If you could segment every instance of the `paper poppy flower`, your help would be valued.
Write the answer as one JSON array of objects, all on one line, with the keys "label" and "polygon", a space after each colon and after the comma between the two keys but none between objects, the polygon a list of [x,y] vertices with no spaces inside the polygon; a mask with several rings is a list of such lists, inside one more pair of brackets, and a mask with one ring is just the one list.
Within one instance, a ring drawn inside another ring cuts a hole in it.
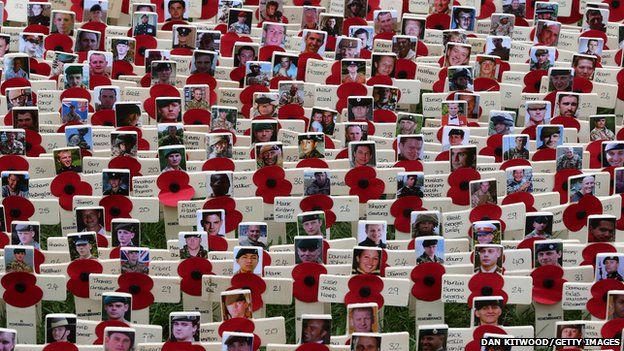
[{"label": "paper poppy flower", "polygon": [[531,272],[531,276],[533,279],[533,285],[532,296],[534,301],[541,304],[552,305],[557,303],[562,300],[563,285],[566,281],[563,277],[564,272],[561,267],[552,265],[537,267]]},{"label": "paper poppy flower", "polygon": [[590,243],[583,249],[582,254],[583,260],[580,265],[592,265],[595,269],[596,258],[597,254],[602,253],[616,253],[617,251],[615,247],[611,243],[598,242],[596,243]]},{"label": "paper poppy flower", "polygon": [[225,228],[226,232],[230,232],[236,229],[238,225],[242,220],[243,216],[236,208],[236,202],[233,198],[229,197],[220,197],[218,198],[210,199],[203,204],[203,209],[223,209],[225,212],[225,219],[226,217]]},{"label": "paper poppy flower", "polygon": [[[622,332],[624,328],[624,318],[618,318],[607,321],[602,327],[600,333],[603,338],[613,338],[621,340],[622,336]],[[620,350],[620,347],[610,347],[606,346],[601,349],[604,350]]]},{"label": "paper poppy flower", "polygon": [[503,134],[496,134],[488,137],[486,142],[486,146],[479,151],[479,155],[494,156],[495,158],[495,162],[498,163],[502,162],[502,158],[503,154],[502,149],[502,144]]},{"label": "paper poppy flower", "polygon": [[449,175],[448,180],[450,187],[446,195],[451,198],[454,204],[462,206],[466,206],[470,204],[469,187],[469,181],[481,179],[481,175],[474,168],[463,167],[454,171]]},{"label": "paper poppy flower", "polygon": [[238,273],[232,277],[231,282],[231,289],[248,289],[251,291],[252,299],[252,308],[254,312],[258,310],[263,306],[263,302],[262,295],[266,290],[266,284],[262,278],[252,273]]},{"label": "paper poppy flower", "polygon": [[486,333],[506,335],[507,334],[501,327],[492,325],[480,325],[475,328],[473,332],[473,339],[466,344],[465,351],[481,351],[482,347],[480,343]]},{"label": "paper poppy flower", "polygon": [[13,155],[4,155],[0,157],[0,171],[28,171],[29,167],[29,163],[23,156]]},{"label": "paper poppy flower", "polygon": [[411,212],[414,211],[418,211],[427,210],[422,207],[422,199],[417,196],[407,196],[396,199],[391,206],[390,210],[390,214],[394,217],[394,227],[398,230],[402,232],[407,233],[411,232],[410,226]]},{"label": "paper poppy flower", "polygon": [[192,296],[201,296],[202,282],[202,275],[212,275],[212,265],[207,259],[196,257],[192,257],[182,261],[178,266],[178,274],[181,278],[181,290],[185,293]]},{"label": "paper poppy flower", "polygon": [[132,310],[140,310],[148,307],[154,303],[154,297],[151,291],[154,285],[152,278],[146,274],[135,272],[127,272],[120,275],[118,279],[118,283],[119,289],[115,290],[118,292],[128,293],[132,295]]},{"label": "paper poppy flower", "polygon": [[198,344],[194,344],[190,342],[170,341],[166,341],[162,346],[160,350],[163,351],[203,351],[205,350],[202,346]]},{"label": "paper poppy flower", "polygon": [[82,259],[73,261],[67,266],[67,272],[69,279],[67,282],[67,288],[72,295],[84,298],[89,298],[89,274],[99,274],[103,272],[103,267],[96,259]]},{"label": "paper poppy flower", "polygon": [[563,222],[567,229],[571,231],[578,231],[587,225],[587,219],[589,215],[598,214],[602,214],[603,211],[602,204],[598,198],[592,195],[586,195],[581,198],[579,202],[568,206],[563,213]]},{"label": "paper poppy flower", "polygon": [[122,195],[109,195],[103,197],[99,202],[99,206],[103,206],[105,210],[106,230],[110,232],[111,224],[111,220],[118,218],[131,218],[130,214],[133,208],[133,204],[131,200],[127,197]]},{"label": "paper poppy flower", "polygon": [[415,79],[416,72],[417,66],[415,62],[411,60],[405,59],[398,59],[395,65],[395,78],[400,79]]},{"label": "paper poppy flower", "polygon": [[432,262],[426,262],[417,265],[411,272],[410,277],[414,284],[411,291],[412,295],[419,300],[426,301],[435,301],[441,299],[442,276],[445,272],[444,266],[438,263]]},{"label": "paper poppy flower", "polygon": [[480,12],[478,19],[485,19],[490,18],[493,13],[496,12],[496,7],[493,0],[485,0],[481,1],[481,5]]},{"label": "paper poppy flower", "polygon": [[560,204],[568,203],[568,179],[569,177],[582,174],[581,170],[575,169],[562,169],[564,170],[557,171],[555,175],[553,192],[559,192],[560,196]]},{"label": "paper poppy flower", "polygon": [[8,304],[15,307],[23,308],[32,306],[40,302],[43,296],[43,291],[37,284],[37,279],[34,274],[23,272],[12,272],[4,275],[0,281],[1,284],[5,290],[3,294],[3,300]]},{"label": "paper poppy flower", "polygon": [[541,149],[536,151],[531,158],[532,161],[548,161],[555,160],[556,158],[556,149],[544,148],[546,149]]},{"label": "paper poppy flower", "polygon": [[45,149],[41,145],[42,139],[41,135],[37,132],[27,129],[25,131],[25,141],[26,155],[30,157],[38,157],[40,154],[45,153]]},{"label": "paper poppy flower", "polygon": [[385,185],[384,182],[376,177],[376,172],[375,168],[368,166],[360,166],[352,169],[345,174],[345,184],[350,187],[349,194],[352,195],[358,195],[360,203],[366,203],[372,199],[378,199],[383,193],[385,189]]},{"label": "paper poppy flower", "polygon": [[468,299],[468,305],[471,309],[474,297],[483,296],[503,296],[503,302],[506,303],[508,297],[507,293],[503,289],[504,283],[504,279],[502,275],[495,273],[484,273],[480,272],[473,275],[470,280],[468,286],[471,293]]},{"label": "paper poppy flower", "polygon": [[306,262],[296,265],[292,272],[292,278],[294,279],[293,286],[293,296],[300,301],[310,303],[318,301],[319,278],[321,274],[327,274],[327,269],[322,264],[310,262]]},{"label": "paper poppy flower", "polygon": [[256,196],[262,196],[264,204],[273,204],[275,197],[282,196],[289,196],[292,189],[292,185],[289,181],[285,179],[285,171],[280,166],[270,166],[259,169],[255,172],[252,179],[257,188],[256,192]]},{"label": "paper poppy flower", "polygon": [[611,290],[624,290],[624,283],[621,282],[615,279],[603,279],[593,284],[590,290],[592,298],[587,302],[586,306],[587,310],[591,313],[591,315],[599,319],[606,319],[606,309],[607,305],[608,293]]},{"label": "paper poppy flower", "polygon": [[96,326],[95,332],[97,337],[95,341],[92,343],[95,345],[101,345],[103,344],[104,336],[104,332],[105,328],[110,327],[121,327],[128,328],[131,326],[130,325],[124,322],[115,320],[109,320],[101,322]]},{"label": "paper poppy flower", "polygon": [[222,337],[224,332],[253,333],[253,350],[257,351],[261,345],[261,339],[255,332],[255,324],[252,320],[244,318],[234,318],[224,321],[219,325],[218,332],[219,336]]},{"label": "paper poppy flower", "polygon": [[490,204],[483,204],[475,207],[470,211],[469,218],[470,222],[473,223],[479,221],[495,220],[501,222],[501,232],[504,232],[505,228],[505,222],[501,219],[502,213],[502,209],[498,205]]},{"label": "paper poppy flower", "polygon": [[79,351],[78,347],[74,344],[69,342],[63,341],[56,341],[46,345],[42,350],[43,351]]},{"label": "paper poppy flower", "polygon": [[348,283],[349,291],[345,296],[344,301],[345,305],[357,303],[362,303],[375,302],[380,309],[384,304],[384,298],[381,293],[384,285],[382,280],[379,276],[368,274],[361,274],[359,275],[355,275],[350,278]]},{"label": "paper poppy flower", "polygon": [[297,80],[305,80],[305,76],[307,64],[308,59],[324,60],[322,59],[324,58],[317,53],[308,52],[306,53],[299,54],[298,65],[297,76]]},{"label": "paper poppy flower", "polygon": [[54,33],[45,37],[44,42],[44,47],[46,51],[56,51],[69,52],[73,52],[73,41],[70,36],[58,33]]},{"label": "paper poppy flower", "polygon": [[108,168],[121,169],[129,169],[131,177],[140,176],[142,175],[141,170],[141,164],[136,158],[130,157],[121,156],[117,156],[111,160],[108,164]]},{"label": "paper poppy flower", "polygon": [[136,75],[134,72],[134,68],[132,64],[124,60],[114,60],[112,66],[112,76],[114,79],[118,79],[120,75]]},{"label": "paper poppy flower", "polygon": [[309,342],[300,345],[294,350],[297,351],[330,351],[329,347],[327,345]]},{"label": "paper poppy flower", "polygon": [[156,49],[158,45],[156,38],[152,36],[143,34],[134,36],[136,43],[135,59],[135,63],[137,66],[141,66],[145,65],[145,51],[148,49]]},{"label": "paper poppy flower", "polygon": [[449,29],[451,21],[451,17],[447,14],[441,13],[436,14],[431,14],[426,17],[425,28],[430,29],[444,30]]},{"label": "paper poppy flower", "polygon": [[160,190],[158,197],[160,202],[166,206],[172,207],[176,207],[179,201],[186,201],[191,200],[195,192],[194,188],[188,184],[190,179],[186,172],[178,170],[174,170],[163,173],[157,177],[157,185]]},{"label": "paper poppy flower", "polygon": [[303,159],[298,162],[296,166],[296,168],[318,168],[329,169],[329,167],[327,163],[322,159],[314,158],[309,158],[307,159]]},{"label": "paper poppy flower", "polygon": [[329,229],[335,223],[336,217],[335,213],[332,210],[334,204],[332,199],[329,195],[315,194],[317,195],[306,196],[300,203],[300,209],[305,212],[310,211],[317,211],[321,210],[325,212],[325,217],[326,225]]},{"label": "paper poppy flower", "polygon": [[202,167],[202,171],[235,171],[235,164],[231,159],[222,157],[215,158],[209,159],[205,161]]},{"label": "paper poppy flower", "polygon": [[25,221],[29,220],[31,216],[35,214],[35,209],[32,203],[28,199],[18,196],[10,196],[2,199],[2,205],[4,206],[5,212],[6,224],[7,228],[11,226],[12,221],[16,220],[21,221]]},{"label": "paper poppy flower", "polygon": [[507,195],[502,201],[500,205],[504,205],[518,203],[524,203],[526,212],[537,212],[537,210],[534,206],[534,202],[535,200],[532,194],[527,192],[518,192]]},{"label": "paper poppy flower", "polygon": [[[507,168],[519,166],[531,166],[531,162],[525,159],[513,159],[503,162],[499,168],[501,170],[506,170]],[[522,133],[520,134],[524,134],[526,133]]]},{"label": "paper poppy flower", "polygon": [[382,109],[378,109],[373,112],[373,121],[377,123],[395,123],[397,119],[397,116],[395,112],[388,110]]},{"label": "paper poppy flower", "polygon": [[70,171],[71,172],[64,172],[56,176],[52,181],[50,186],[52,195],[53,195],[59,199],[59,204],[64,210],[71,211],[73,210],[73,197],[79,195],[85,195],[89,196],[93,194],[91,184],[82,181],[80,176],[78,173]]},{"label": "paper poppy flower", "polygon": [[393,167],[404,168],[406,172],[415,172],[417,171],[422,172],[423,170],[423,166],[421,161],[417,160],[403,160],[395,163]]},{"label": "paper poppy flower", "polygon": [[602,167],[602,140],[598,140],[591,142],[586,146],[585,150],[589,152],[590,154],[590,168],[598,168]]},{"label": "paper poppy flower", "polygon": [[527,73],[524,77],[524,86],[523,93],[539,93],[542,79],[542,77],[547,76],[548,72],[547,70],[534,70]]}]

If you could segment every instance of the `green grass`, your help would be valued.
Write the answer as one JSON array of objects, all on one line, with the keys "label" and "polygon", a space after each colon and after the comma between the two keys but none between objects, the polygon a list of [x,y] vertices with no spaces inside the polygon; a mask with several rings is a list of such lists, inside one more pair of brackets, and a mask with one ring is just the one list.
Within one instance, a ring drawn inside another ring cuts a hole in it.
[{"label": "green grass", "polygon": [[[415,347],[415,320],[410,315],[407,307],[398,307],[386,306],[383,312],[383,318],[381,322],[382,332],[397,332],[408,331],[410,335],[410,350]],[[141,246],[158,249],[166,249],[166,238],[164,234],[164,226],[162,222],[142,224]],[[267,305],[267,317],[283,316],[285,319],[287,343],[292,344],[296,343],[295,334],[295,309],[294,304],[288,305]],[[445,305],[445,313],[446,323],[453,328],[465,328],[470,326],[470,312],[466,304],[449,303]],[[150,324],[163,326],[163,337],[165,341],[168,337],[168,317],[170,312],[182,310],[182,303],[172,304],[155,303],[150,308]],[[511,326],[534,325],[534,311],[532,307],[526,308],[517,308],[513,306],[505,306],[502,319],[505,325]],[[346,306],[339,304],[332,304],[331,311],[333,317],[332,326],[332,335],[344,335],[346,331]],[[73,296],[68,293],[67,300],[62,302],[43,301],[42,306],[43,315],[51,313],[75,313]],[[335,223],[331,231],[331,239],[351,237],[351,223]],[[48,236],[58,236],[60,232],[60,225],[53,226],[42,226],[42,242],[46,242]],[[572,320],[585,319],[581,311],[565,311],[565,320]],[[292,243],[296,232],[296,224],[288,223],[286,227],[288,242]],[[38,343],[44,343],[44,327],[38,329]],[[388,237],[391,241],[394,237],[394,230],[390,225]],[[0,320],[0,325],[6,325],[6,315],[1,315]]]}]

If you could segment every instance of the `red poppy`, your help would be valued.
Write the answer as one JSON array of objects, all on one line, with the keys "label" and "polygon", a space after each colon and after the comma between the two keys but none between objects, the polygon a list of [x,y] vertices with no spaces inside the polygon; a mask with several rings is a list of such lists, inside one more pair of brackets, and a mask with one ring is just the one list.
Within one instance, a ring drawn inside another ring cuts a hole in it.
[{"label": "red poppy", "polygon": [[495,162],[498,163],[502,162],[502,155],[503,157],[502,148],[502,140],[503,134],[496,134],[488,137],[485,147],[480,150],[479,155],[495,156]]},{"label": "red poppy", "polygon": [[178,274],[181,278],[181,288],[184,293],[193,296],[201,296],[202,282],[202,275],[212,275],[212,265],[207,259],[195,257],[191,257],[182,261],[178,266]]},{"label": "red poppy", "polygon": [[411,211],[422,211],[427,209],[422,207],[422,199],[417,196],[406,196],[395,200],[391,206],[390,213],[394,218],[394,225],[396,229],[402,232],[407,233],[411,232],[410,227]]},{"label": "red poppy", "polygon": [[395,112],[388,110],[382,109],[378,109],[373,112],[373,121],[377,123],[395,123],[397,119],[397,116]]},{"label": "red poppy", "polygon": [[321,210],[325,212],[325,217],[326,225],[329,229],[334,224],[336,220],[336,216],[332,210],[333,206],[333,201],[331,197],[327,195],[317,194],[316,195],[306,196],[300,203],[300,209],[305,212],[310,211],[316,211]]},{"label": "red poppy", "polygon": [[416,72],[417,66],[415,62],[411,60],[405,59],[398,59],[395,65],[395,78],[400,79],[415,79]]},{"label": "red poppy", "polygon": [[256,192],[256,196],[262,196],[264,204],[273,204],[275,197],[282,196],[289,196],[292,189],[292,185],[289,181],[285,179],[285,171],[280,166],[271,166],[267,167],[263,167],[255,172],[252,179],[257,188]]},{"label": "red poppy", "polygon": [[350,189],[349,192],[350,195],[358,195],[360,203],[366,203],[372,199],[378,199],[383,193],[385,189],[385,185],[384,182],[376,177],[376,172],[375,168],[368,166],[360,166],[352,169],[345,174],[345,182]]},{"label": "red poppy", "polygon": [[132,310],[140,310],[148,307],[154,303],[154,297],[151,291],[154,285],[152,278],[146,274],[135,272],[127,272],[120,275],[118,279],[118,284],[119,288],[115,291],[120,292],[128,293],[132,295]]},{"label": "red poppy", "polygon": [[3,294],[3,300],[8,304],[15,307],[23,308],[32,306],[40,302],[43,296],[43,291],[37,284],[37,279],[34,274],[23,272],[12,272],[4,275],[0,281],[5,290]]},{"label": "red poppy", "polygon": [[217,157],[219,158],[214,158],[206,160],[202,167],[202,171],[235,171],[235,164],[231,159],[222,157]]},{"label": "red poppy", "polygon": [[118,79],[120,75],[136,75],[133,70],[133,68],[132,64],[124,60],[114,60],[112,66],[112,76],[114,79]]},{"label": "red poppy", "polygon": [[430,29],[445,30],[450,28],[451,18],[448,14],[438,13],[436,14],[431,14],[426,17],[425,28]]},{"label": "red poppy", "polygon": [[321,56],[317,53],[308,52],[306,53],[299,54],[298,63],[297,80],[305,80],[305,74],[307,65],[307,61],[310,59],[323,60],[323,57]]},{"label": "red poppy", "polygon": [[381,85],[392,85],[393,83],[393,79],[389,76],[381,75],[377,75],[370,78],[366,81],[366,85],[368,86]]},{"label": "red poppy", "polygon": [[247,36],[240,36],[233,32],[229,32],[221,36],[220,50],[223,54],[224,57],[232,57],[233,48],[236,42],[252,42],[251,38]]},{"label": "red poppy", "polygon": [[500,205],[504,205],[518,203],[525,203],[525,212],[537,212],[537,210],[534,206],[534,202],[535,200],[532,194],[527,192],[518,192],[507,195],[502,201]]},{"label": "red poppy", "polygon": [[155,37],[148,35],[137,35],[134,36],[136,43],[135,59],[135,63],[137,66],[141,66],[145,65],[145,51],[148,49],[157,49],[158,43]]},{"label": "red poppy", "polygon": [[[525,159],[511,159],[502,163],[500,167],[498,168],[501,170],[505,170],[508,168],[520,166],[531,166],[531,162]],[[524,134],[526,133],[521,133]]]},{"label": "red poppy", "polygon": [[302,344],[295,349],[295,351],[330,351],[329,347],[327,345],[309,342],[310,343],[306,343]]},{"label": "red poppy", "polygon": [[115,111],[111,109],[106,109],[108,110],[101,110],[94,113],[91,118],[91,121],[93,125],[102,126],[115,126],[116,122],[115,117]]},{"label": "red poppy", "polygon": [[448,177],[448,181],[450,188],[447,192],[447,196],[451,198],[454,205],[466,206],[470,204],[469,187],[469,182],[473,180],[477,180],[481,179],[481,174],[474,169],[467,167],[462,167],[452,172]]},{"label": "red poppy", "polygon": [[473,332],[473,339],[466,344],[465,351],[480,351],[482,348],[480,344],[481,340],[485,335],[486,333],[495,334],[500,334],[505,335],[507,334],[501,327],[492,325],[480,325],[475,328]]},{"label": "red poppy", "polygon": [[423,166],[421,161],[417,160],[403,160],[396,163],[395,163],[394,167],[404,168],[406,172],[419,171],[423,171]]},{"label": "red poppy", "polygon": [[172,207],[176,207],[179,201],[187,201],[191,199],[195,192],[194,188],[189,185],[190,178],[186,172],[178,170],[174,170],[163,173],[157,177],[157,185],[160,190],[158,197],[160,202],[166,206]]},{"label": "red poppy", "polygon": [[39,62],[35,59],[31,57],[30,60],[30,73],[32,74],[36,74],[40,75],[49,76],[51,72],[51,66],[44,61],[45,62]]},{"label": "red poppy", "polygon": [[557,171],[555,175],[553,191],[559,192],[560,196],[560,204],[568,203],[568,178],[577,175],[582,174],[581,170],[575,169],[562,169],[564,170]]},{"label": "red poppy", "polygon": [[531,275],[533,279],[533,287],[532,294],[534,301],[541,304],[552,305],[557,303],[562,300],[563,284],[567,281],[563,277],[564,271],[560,266],[548,265],[546,266],[542,266],[537,268],[532,271]]},{"label": "red poppy", "polygon": [[590,154],[590,168],[598,168],[602,167],[602,140],[598,140],[591,142],[586,146],[585,150],[589,152]]},{"label": "red poppy", "polygon": [[162,346],[160,350],[163,351],[203,351],[205,350],[202,346],[198,344],[194,344],[190,342],[170,341],[166,341]]},{"label": "red poppy", "polygon": [[29,163],[23,156],[13,155],[4,155],[0,157],[0,171],[28,171],[29,167]]},{"label": "red poppy", "polygon": [[86,260],[82,259],[73,261],[67,266],[67,273],[70,279],[67,282],[67,289],[75,296],[83,298],[89,298],[89,274],[99,274],[103,272],[103,267],[97,260],[91,259]]},{"label": "red poppy", "polygon": [[310,158],[306,159],[303,159],[298,162],[296,166],[296,168],[318,168],[329,169],[329,165],[322,159],[316,158]]},{"label": "red poppy", "polygon": [[344,302],[347,306],[349,304],[375,302],[380,309],[384,304],[384,298],[381,293],[384,285],[383,281],[379,276],[368,274],[359,274],[351,277],[348,282],[349,292],[345,295]]},{"label": "red poppy", "polygon": [[470,212],[469,217],[471,224],[478,221],[495,220],[501,222],[501,231],[504,232],[505,228],[505,222],[501,219],[502,213],[502,209],[498,205],[490,204],[483,204],[473,208]]},{"label": "red poppy", "polygon": [[[601,331],[601,336],[604,338],[613,338],[621,340],[622,336],[622,332],[624,329],[624,318],[616,318],[607,322],[602,326]],[[615,348],[606,346],[601,349],[604,350],[620,350],[619,346]]]},{"label": "red poppy", "polygon": [[254,337],[253,338],[253,350],[257,351],[261,345],[261,340],[259,336],[253,332],[255,331],[255,325],[253,321],[245,318],[232,318],[221,323],[218,329],[219,336],[223,337],[223,332],[253,333]]},{"label": "red poppy", "polygon": [[111,160],[108,164],[108,168],[121,169],[129,169],[131,177],[142,176],[141,169],[141,164],[136,158],[130,157],[121,156],[117,156]]},{"label": "red poppy", "polygon": [[10,196],[2,199],[2,204],[5,210],[6,225],[8,229],[11,225],[12,221],[16,220],[21,221],[25,221],[29,220],[32,215],[34,215],[35,209],[33,205],[29,200],[19,196]]},{"label": "red poppy", "polygon": [[110,327],[125,327],[129,329],[130,325],[124,322],[115,320],[108,320],[106,321],[100,322],[96,327],[95,331],[97,338],[94,342],[93,344],[96,345],[101,345],[103,342],[104,336],[104,332],[105,328]]},{"label": "red poppy", "polygon": [[[481,2],[480,14],[479,12],[478,20],[479,19],[485,19],[490,18],[493,13],[496,12],[496,7],[493,0],[485,0]],[[527,18],[528,16],[528,10],[527,12]]]},{"label": "red poppy", "polygon": [[533,254],[534,248],[534,243],[535,241],[546,240],[546,238],[540,237],[532,237],[530,238],[524,239],[517,245],[517,249],[530,249]]},{"label": "red poppy", "polygon": [[41,135],[37,132],[27,129],[25,131],[25,141],[26,155],[30,157],[38,157],[40,154],[45,153],[45,149],[41,145],[42,139]]},{"label": "red poppy", "polygon": [[532,70],[524,76],[524,84],[525,86],[522,92],[525,93],[539,93],[541,84],[542,78],[548,74],[548,70]]},{"label": "red poppy", "polygon": [[484,273],[480,272],[473,275],[470,280],[468,285],[471,292],[468,299],[468,305],[471,309],[474,297],[483,296],[503,296],[503,302],[506,303],[508,297],[507,293],[503,289],[504,283],[504,279],[502,275],[495,273]]},{"label": "red poppy", "polygon": [[236,202],[233,198],[229,197],[219,197],[208,200],[204,204],[202,209],[223,209],[225,212],[225,219],[226,217],[225,228],[226,232],[230,232],[236,229],[238,225],[242,220],[243,216],[236,208]]},{"label": "red poppy", "polygon": [[414,284],[411,291],[412,295],[419,300],[426,301],[432,301],[439,300],[441,296],[442,276],[445,272],[444,266],[438,263],[432,262],[426,262],[417,265],[412,271],[410,276]]},{"label": "red poppy", "polygon": [[586,306],[587,310],[591,313],[591,315],[599,319],[605,319],[606,315],[606,311],[608,292],[611,290],[624,290],[624,283],[614,279],[603,279],[593,284],[590,291],[592,296],[592,298],[587,302]]},{"label": "red poppy", "polygon": [[231,289],[248,289],[251,291],[252,299],[252,310],[255,311],[259,310],[264,304],[263,302],[262,295],[266,290],[266,284],[262,278],[252,273],[238,273],[232,277],[231,282]]},{"label": "red poppy", "polygon": [[45,346],[42,351],[79,351],[78,347],[74,344],[69,342],[63,341],[56,341]]},{"label": "red poppy", "polygon": [[53,33],[45,37],[44,42],[44,48],[48,51],[52,50],[53,51],[73,52],[73,41],[71,37],[67,35],[58,33]]},{"label": "red poppy", "polygon": [[64,209],[71,212],[73,208],[73,197],[79,195],[85,195],[89,196],[93,194],[91,184],[82,181],[78,173],[69,171],[71,172],[64,172],[56,176],[51,183],[51,193],[59,199],[59,205]]},{"label": "red poppy", "polygon": [[583,249],[582,254],[583,260],[580,265],[592,265],[595,269],[596,258],[597,254],[602,253],[616,253],[617,251],[615,247],[609,243],[598,242],[600,243],[590,243]]},{"label": "red poppy", "polygon": [[102,198],[99,202],[99,206],[103,206],[105,209],[105,220],[106,230],[110,232],[111,224],[111,220],[118,218],[131,218],[130,214],[133,208],[133,203],[128,197],[121,195],[109,195]]},{"label": "red poppy", "polygon": [[548,161],[555,160],[556,158],[556,149],[544,148],[546,149],[541,149],[536,151],[533,155],[531,159],[533,161]]},{"label": "red poppy", "polygon": [[310,262],[305,262],[296,265],[292,272],[292,278],[294,279],[293,286],[293,295],[297,300],[310,303],[318,301],[319,278],[321,274],[327,274],[327,269],[322,264]]},{"label": "red poppy", "polygon": [[587,216],[595,214],[602,214],[603,209],[602,204],[599,199],[592,195],[586,195],[581,198],[579,202],[568,206],[563,213],[563,221],[566,228],[571,231],[579,231],[587,225]]}]

